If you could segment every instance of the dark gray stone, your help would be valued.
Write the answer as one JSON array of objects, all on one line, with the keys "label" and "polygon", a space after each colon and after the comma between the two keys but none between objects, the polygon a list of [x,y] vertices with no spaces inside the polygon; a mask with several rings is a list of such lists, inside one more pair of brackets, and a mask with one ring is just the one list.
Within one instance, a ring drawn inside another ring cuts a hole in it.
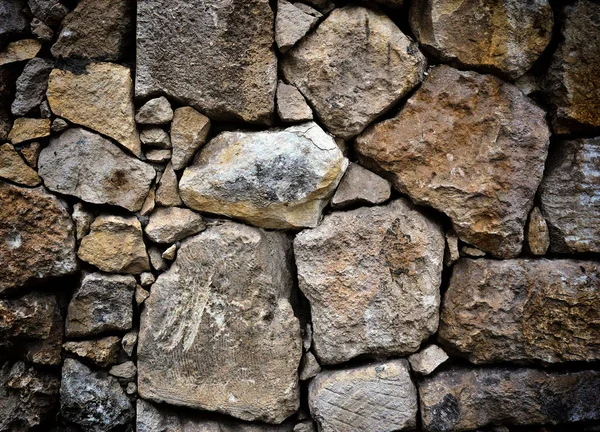
[{"label": "dark gray stone", "polygon": [[70,10],[58,0],[28,0],[28,4],[31,11],[34,16],[49,26],[53,27],[58,26]]},{"label": "dark gray stone", "polygon": [[16,116],[24,116],[35,110],[44,100],[48,82],[48,78],[53,66],[53,62],[40,58],[32,58],[26,65],[16,84],[16,92],[15,99],[12,104],[12,114]]},{"label": "dark gray stone", "polygon": [[25,0],[3,0],[0,4],[0,49],[4,47],[2,46],[11,38],[20,36],[26,33],[29,26],[29,22],[23,10],[26,6]]}]

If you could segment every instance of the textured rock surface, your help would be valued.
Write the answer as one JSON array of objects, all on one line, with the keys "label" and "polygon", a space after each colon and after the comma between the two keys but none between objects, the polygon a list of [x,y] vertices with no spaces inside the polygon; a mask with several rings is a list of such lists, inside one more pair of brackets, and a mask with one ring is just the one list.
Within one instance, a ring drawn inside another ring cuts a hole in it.
[{"label": "textured rock surface", "polygon": [[337,189],[331,201],[332,207],[338,209],[354,205],[376,204],[380,204],[388,200],[391,194],[391,187],[389,182],[375,174],[355,163],[351,163],[348,168]]},{"label": "textured rock surface", "polygon": [[138,351],[138,383],[140,396],[147,399],[226,413],[238,418],[279,423],[298,409],[299,395],[297,370],[302,350],[299,324],[288,302],[292,287],[291,260],[291,246],[285,234],[265,231],[226,221],[223,225],[210,227],[202,233],[185,241],[178,252],[176,261],[169,271],[159,276],[145,305],[141,318]]},{"label": "textured rock surface", "polygon": [[12,104],[12,114],[16,116],[23,116],[29,114],[37,108],[44,100],[47,87],[48,77],[52,69],[52,62],[39,58],[32,58],[25,66],[22,73],[19,77],[16,84],[16,92],[15,99]]},{"label": "textured rock surface", "polygon": [[131,360],[126,362],[112,366],[109,371],[109,374],[118,378],[127,380],[131,380],[135,378],[137,371],[135,364]]},{"label": "textured rock surface", "polygon": [[592,361],[600,359],[600,314],[597,305],[600,300],[600,264],[589,261],[565,260],[508,260],[504,261],[463,259],[456,264],[443,303],[439,333],[440,339],[475,363],[490,363],[504,361],[521,363],[539,361],[550,363],[569,361]]},{"label": "textured rock surface", "polygon": [[151,0],[138,3],[137,20],[137,54],[136,95],[142,97],[164,93],[207,114],[212,120],[237,120],[262,123],[269,122],[273,116],[275,91],[277,82],[277,60],[273,50],[274,18],[268,0],[236,0],[226,3],[213,0],[204,0],[194,3],[184,0]]},{"label": "textured rock surface", "polygon": [[40,184],[40,178],[34,169],[27,165],[12,145],[7,143],[0,145],[0,178],[9,180],[13,182],[27,186],[36,186]]},{"label": "textured rock surface", "polygon": [[360,7],[351,6],[335,9],[318,27],[287,54],[282,63],[282,71],[287,80],[298,88],[308,100],[327,129],[337,136],[348,138],[360,133],[366,126],[409,92],[422,80],[426,62],[415,43],[403,34],[389,18],[381,13]]},{"label": "textured rock surface", "polygon": [[183,203],[179,195],[179,190],[178,181],[171,162],[166,167],[160,179],[156,193],[156,204],[167,207],[172,206],[181,206]]},{"label": "textured rock surface", "polygon": [[135,118],[137,123],[155,125],[161,125],[170,123],[173,118],[173,111],[169,102],[163,95],[161,97],[152,99],[145,103],[138,111]]},{"label": "textured rock surface", "polygon": [[542,213],[547,222],[550,233],[550,248],[552,252],[567,253],[600,252],[600,172],[598,168],[600,164],[600,137],[560,142],[550,155],[544,178],[541,185],[539,194]]},{"label": "textured rock surface", "polygon": [[58,25],[67,14],[68,12],[68,8],[62,4],[61,4],[59,0],[28,0],[27,2],[31,11],[34,16],[48,25],[53,27]]},{"label": "textured rock surface", "polygon": [[171,143],[170,138],[168,133],[162,129],[157,127],[151,127],[147,128],[144,128],[140,134],[140,139],[142,143],[146,145],[160,148],[167,149],[171,148]]},{"label": "textured rock surface", "polygon": [[550,243],[550,237],[547,223],[538,207],[534,207],[530,213],[527,229],[527,239],[529,251],[535,255],[544,255],[548,250]]},{"label": "textured rock surface", "polygon": [[322,15],[316,10],[311,14],[308,13],[285,0],[279,0],[277,4],[277,13],[275,23],[275,40],[279,49],[282,53],[286,52],[308,33],[317,23]]},{"label": "textured rock surface", "polygon": [[515,87],[490,75],[481,75],[474,72],[461,72],[446,66],[440,66],[433,69],[424,83],[397,116],[374,126],[357,139],[356,150],[364,164],[388,172],[394,185],[399,191],[407,194],[417,203],[432,206],[448,215],[460,239],[498,257],[506,258],[518,255],[522,247],[524,226],[543,172],[549,140],[549,132],[545,120],[545,113]]},{"label": "textured rock surface", "polygon": [[553,16],[552,8],[547,0],[524,1],[518,0],[461,0],[450,2],[443,0],[416,0],[411,3],[410,21],[411,27],[422,47],[443,61],[454,63],[469,68],[476,68],[497,73],[515,79],[524,74],[544,51],[552,36]]},{"label": "textured rock surface", "polygon": [[313,327],[313,347],[321,363],[329,364],[347,361],[359,355],[405,355],[417,351],[422,341],[436,331],[438,325],[439,289],[444,249],[444,238],[440,227],[426,218],[403,200],[397,200],[386,206],[361,209],[328,215],[317,228],[303,231],[296,236],[294,247],[300,288],[310,302]]},{"label": "textured rock surface", "polygon": [[150,216],[149,222],[145,229],[146,236],[155,243],[171,243],[182,240],[186,237],[196,234],[205,229],[206,225],[202,217],[196,213],[186,208],[170,207],[166,208],[157,208]]},{"label": "textured rock surface", "polygon": [[0,51],[0,66],[11,63],[27,60],[34,58],[41,48],[41,43],[34,39],[24,39],[19,41],[9,43],[4,50]]},{"label": "textured rock surface", "polygon": [[0,292],[21,287],[30,282],[52,276],[62,276],[75,272],[78,267],[75,254],[75,237],[73,224],[66,210],[56,197],[52,196],[42,187],[31,189],[14,186],[0,181]]},{"label": "textured rock surface", "polygon": [[101,338],[92,340],[80,341],[70,341],[63,344],[65,351],[92,362],[102,367],[106,367],[112,364],[116,363],[119,350],[119,345],[120,339],[116,336],[108,336]]},{"label": "textured rock surface", "polygon": [[129,69],[120,65],[109,63],[92,63],[87,65],[84,72],[55,69],[50,74],[47,93],[48,100],[53,113],[74,123],[87,127],[114,139],[127,150],[139,157],[141,153],[141,145],[134,120],[133,87]]},{"label": "textured rock surface", "polygon": [[438,346],[433,344],[426,347],[417,353],[411,355],[408,359],[412,370],[417,373],[423,375],[429,375],[437,368],[449,358],[445,351]]},{"label": "textured rock surface", "polygon": [[75,196],[89,203],[118,205],[132,211],[140,210],[156,174],[152,167],[126,154],[110,141],[99,135],[80,128],[71,128],[51,140],[50,145],[43,149],[39,158],[39,173],[48,189],[64,194]]},{"label": "textured rock surface", "polygon": [[301,361],[300,366],[300,370],[299,379],[302,381],[308,380],[312,378],[321,372],[321,368],[318,362],[313,354],[310,351],[305,353]]},{"label": "textured rock surface", "polygon": [[11,1],[5,1],[0,4],[0,49],[7,38],[21,35],[26,32],[28,25],[28,21],[27,17],[23,11],[25,4],[25,0],[13,0]]},{"label": "textured rock surface", "polygon": [[561,373],[522,368],[518,369],[488,368],[490,369],[456,369],[440,373],[424,380],[419,386],[420,404],[424,430],[431,431],[448,432],[472,430],[491,424],[527,425],[540,424],[552,424],[600,419],[600,410],[597,403],[597,395],[600,390],[600,373],[596,371]]},{"label": "textured rock surface", "polygon": [[388,362],[372,364],[339,371],[327,371],[320,374],[309,384],[309,401],[310,411],[322,432],[360,431],[368,432],[372,431],[387,432],[415,429],[417,422],[417,391],[411,380],[407,360],[396,360]]},{"label": "textured rock surface", "polygon": [[75,224],[76,232],[76,238],[79,242],[87,233],[88,235],[90,226],[94,219],[93,214],[87,209],[79,202],[74,204],[73,209],[71,216]]},{"label": "textured rock surface", "polygon": [[348,163],[332,138],[314,123],[307,123],[282,130],[259,132],[223,132],[206,145],[192,166],[186,169],[179,184],[181,198],[187,206],[196,210],[230,216],[264,228],[297,228],[307,226],[316,226],[320,219],[322,210],[338,184]]},{"label": "textured rock surface", "polygon": [[8,137],[14,145],[24,142],[44,137],[50,135],[50,120],[46,119],[30,118],[16,118]]},{"label": "textured rock surface", "polygon": [[182,107],[175,110],[171,130],[171,138],[173,150],[172,162],[174,170],[180,170],[186,167],[198,149],[204,145],[209,132],[211,124],[209,118],[201,114],[191,107]]},{"label": "textured rock surface", "polygon": [[277,111],[280,118],[283,122],[291,123],[298,122],[309,121],[313,119],[313,114],[311,109],[306,102],[302,94],[293,86],[284,83],[280,81],[277,88]]}]

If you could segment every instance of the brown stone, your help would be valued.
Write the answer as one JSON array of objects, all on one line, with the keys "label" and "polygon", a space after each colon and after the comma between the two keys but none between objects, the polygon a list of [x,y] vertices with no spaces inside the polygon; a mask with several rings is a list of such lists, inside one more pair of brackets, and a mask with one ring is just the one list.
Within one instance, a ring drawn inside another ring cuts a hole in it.
[{"label": "brown stone", "polygon": [[388,181],[355,163],[351,163],[348,168],[337,189],[331,201],[332,208],[339,209],[355,205],[371,205],[380,204],[388,200],[391,194],[391,186]]},{"label": "brown stone", "polygon": [[211,125],[209,118],[201,114],[191,107],[182,107],[175,110],[171,127],[171,142],[173,150],[172,161],[174,170],[180,170],[186,167],[192,159],[197,150],[205,144]]},{"label": "brown stone", "polygon": [[172,206],[181,206],[183,203],[179,195],[178,179],[173,169],[172,161],[166,167],[160,179],[156,193],[156,203],[161,206],[169,207]]},{"label": "brown stone", "polygon": [[50,119],[25,118],[16,118],[11,129],[8,138],[14,145],[24,142],[48,136],[50,135]]},{"label": "brown stone", "polygon": [[304,97],[295,87],[284,83],[280,81],[277,88],[277,94],[276,98],[278,115],[283,122],[290,123],[309,121],[313,119],[313,114]]},{"label": "brown stone", "polygon": [[36,141],[25,144],[21,147],[18,151],[29,166],[35,169],[37,168],[38,161],[39,155],[43,147],[41,143]]},{"label": "brown stone", "polygon": [[180,240],[203,231],[206,227],[204,220],[200,215],[186,208],[172,207],[166,208],[157,208],[150,216],[149,221],[144,230],[147,237],[152,241],[156,243],[173,243]]},{"label": "brown stone", "polygon": [[92,340],[80,341],[70,341],[63,344],[63,348],[67,352],[94,363],[102,367],[106,367],[116,363],[119,350],[119,345],[120,339],[116,336],[108,336],[106,337]]},{"label": "brown stone", "polygon": [[41,49],[41,43],[34,39],[25,39],[18,41],[9,43],[4,50],[0,51],[0,66],[10,63],[28,60],[34,58]]},{"label": "brown stone", "polygon": [[548,249],[550,244],[550,238],[547,223],[538,207],[534,207],[530,213],[527,228],[527,233],[526,237],[529,251],[535,255],[544,255]]},{"label": "brown stone", "polygon": [[12,145],[7,143],[7,144],[0,145],[0,178],[6,179],[16,183],[28,186],[35,186],[39,185],[41,180],[35,170],[28,166],[20,156]]}]

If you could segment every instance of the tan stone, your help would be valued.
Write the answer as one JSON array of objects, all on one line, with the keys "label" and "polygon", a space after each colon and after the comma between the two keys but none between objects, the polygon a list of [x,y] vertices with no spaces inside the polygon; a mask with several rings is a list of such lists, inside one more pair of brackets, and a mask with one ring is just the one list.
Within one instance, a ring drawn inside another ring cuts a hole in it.
[{"label": "tan stone", "polygon": [[0,177],[26,186],[35,186],[39,185],[41,180],[35,170],[28,166],[25,162],[19,155],[12,145],[7,143],[7,144],[0,145]]},{"label": "tan stone", "polygon": [[197,150],[205,144],[211,125],[209,118],[201,114],[191,107],[182,107],[175,110],[171,127],[171,143],[173,150],[172,161],[174,170],[180,170],[186,167],[192,159]]},{"label": "tan stone", "polygon": [[13,144],[18,144],[23,142],[45,137],[50,135],[50,119],[22,118],[17,118],[14,122],[8,138]]},{"label": "tan stone", "polygon": [[144,230],[147,237],[152,241],[158,243],[171,243],[182,240],[184,238],[203,231],[206,227],[204,220],[200,215],[186,208],[173,207],[161,208],[156,209],[150,216],[149,221]]},{"label": "tan stone", "polygon": [[531,253],[535,255],[544,255],[548,249],[550,244],[550,237],[547,223],[538,207],[534,207],[530,213],[527,229],[527,236],[528,247]]},{"label": "tan stone", "polygon": [[413,371],[421,375],[428,375],[430,374],[443,363],[449,359],[449,358],[445,351],[439,346],[433,344],[426,347],[417,353],[411,355],[408,359]]},{"label": "tan stone", "polygon": [[41,43],[34,39],[25,39],[18,41],[9,43],[4,50],[0,52],[0,66],[10,63],[28,60],[34,58],[41,49]]},{"label": "tan stone", "polygon": [[102,367],[106,367],[117,362],[117,355],[119,351],[119,345],[120,339],[116,336],[109,336],[107,337],[92,340],[80,341],[70,341],[63,344],[63,347],[67,352],[90,361]]},{"label": "tan stone", "polygon": [[156,203],[161,206],[169,207],[170,206],[181,206],[183,203],[180,197],[179,192],[178,180],[173,168],[172,161],[166,167],[160,179],[156,193]]},{"label": "tan stone", "polygon": [[19,150],[19,152],[28,165],[33,168],[37,168],[38,161],[39,155],[42,149],[42,144],[37,141],[33,141],[22,146]]}]

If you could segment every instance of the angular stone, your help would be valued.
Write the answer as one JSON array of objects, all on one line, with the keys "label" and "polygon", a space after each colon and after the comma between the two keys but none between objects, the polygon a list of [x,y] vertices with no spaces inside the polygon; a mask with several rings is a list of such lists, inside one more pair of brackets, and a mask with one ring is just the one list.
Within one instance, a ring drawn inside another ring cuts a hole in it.
[{"label": "angular stone", "polygon": [[150,220],[144,231],[147,237],[152,241],[156,243],[172,243],[203,231],[206,227],[204,220],[200,215],[186,208],[170,207],[165,208],[157,208],[150,216]]},{"label": "angular stone", "polygon": [[15,145],[24,142],[45,137],[50,135],[50,119],[26,118],[16,118],[9,134],[8,139]]},{"label": "angular stone", "polygon": [[65,207],[42,187],[33,189],[17,187],[0,181],[0,292],[17,289],[31,282],[49,277],[69,275],[79,269],[75,253],[75,241],[74,226]]},{"label": "angular stone", "polygon": [[51,43],[54,39],[54,31],[47,25],[43,22],[36,18],[31,21],[30,27],[32,35],[33,33],[41,43]]},{"label": "angular stone", "polygon": [[27,186],[35,186],[39,185],[41,180],[35,170],[28,166],[12,145],[7,143],[0,145],[0,178],[12,181],[13,182]]},{"label": "angular stone", "polygon": [[316,432],[316,429],[315,429],[312,421],[304,421],[300,423],[297,423],[294,427],[293,432]]},{"label": "angular stone", "polygon": [[141,142],[145,145],[166,149],[171,148],[171,143],[170,138],[167,132],[160,128],[156,127],[152,127],[150,128],[144,128],[140,134],[140,138]]},{"label": "angular stone", "polygon": [[158,188],[156,194],[156,204],[167,207],[172,206],[181,206],[183,203],[180,197],[179,192],[178,180],[173,169],[172,160],[166,167],[162,175],[158,184]]},{"label": "angular stone", "polygon": [[131,357],[137,344],[138,336],[138,330],[132,330],[123,336],[121,343],[123,349],[127,355]]},{"label": "angular stone", "polygon": [[298,366],[302,350],[299,324],[288,301],[293,285],[290,241],[285,234],[265,231],[232,222],[225,222],[184,241],[170,270],[159,276],[142,311],[138,347],[138,384],[140,396],[150,400],[221,412],[246,420],[261,420],[278,424],[297,410],[299,405]]},{"label": "angular stone", "polygon": [[139,213],[142,216],[146,216],[148,215],[154,210],[155,206],[155,199],[156,185],[153,185],[150,190]]},{"label": "angular stone", "polygon": [[5,41],[9,38],[22,35],[26,32],[29,23],[27,17],[24,12],[25,2],[24,0],[12,0],[8,1],[4,1],[0,3],[0,49]]},{"label": "angular stone", "polygon": [[445,235],[446,241],[446,249],[444,258],[444,262],[447,267],[452,266],[460,257],[460,253],[458,247],[458,238],[455,232],[451,229],[452,230],[447,231]]},{"label": "angular stone", "polygon": [[141,306],[144,302],[149,296],[149,292],[140,286],[138,285],[136,288],[135,295],[135,299],[138,306]]},{"label": "angular stone", "polygon": [[63,344],[65,351],[92,362],[102,367],[106,367],[116,363],[119,350],[119,345],[120,339],[116,336],[108,336],[106,337],[92,340],[80,341],[70,341]]},{"label": "angular stone", "polygon": [[413,371],[421,375],[430,375],[432,372],[449,358],[445,351],[437,345],[431,344],[417,353],[411,355],[408,359]]},{"label": "angular stone", "polygon": [[277,13],[275,23],[275,39],[279,49],[283,54],[291,48],[311,30],[317,23],[322,16],[318,11],[313,11],[317,13],[310,14],[297,7],[293,4],[285,0],[278,0],[277,7]]},{"label": "angular stone", "polygon": [[143,272],[140,276],[140,283],[143,287],[147,287],[151,285],[155,282],[155,278],[153,274],[149,272]]},{"label": "angular stone", "polygon": [[182,107],[175,110],[173,120],[171,127],[171,139],[173,150],[172,160],[174,169],[179,170],[185,168],[192,159],[197,150],[205,144],[211,125],[209,118],[201,114],[191,107]]},{"label": "angular stone", "polygon": [[548,363],[571,361],[600,361],[600,312],[597,306],[600,301],[599,283],[600,279],[600,264],[590,261],[562,260],[479,260],[461,259],[454,267],[449,286],[444,298],[439,333],[440,340],[477,364],[505,361],[523,363],[538,361]]},{"label": "angular stone", "polygon": [[172,245],[168,248],[162,253],[162,258],[169,260],[174,260],[176,256],[177,250],[178,249],[176,244],[175,244],[173,245]]},{"label": "angular stone", "polygon": [[550,244],[550,238],[547,223],[538,207],[534,207],[530,213],[527,229],[527,239],[529,251],[535,255],[544,255],[548,249]]},{"label": "angular stone", "polygon": [[290,123],[309,121],[313,119],[313,114],[311,108],[309,107],[301,93],[293,86],[284,83],[280,81],[277,88],[277,111],[280,118],[283,122]]},{"label": "angular stone", "polygon": [[432,69],[422,86],[409,100],[397,116],[374,126],[357,139],[355,148],[363,165],[387,172],[396,189],[408,195],[417,203],[433,207],[449,216],[460,239],[497,257],[504,258],[518,256],[522,247],[524,226],[543,172],[550,136],[543,111],[514,86],[489,75],[459,71],[447,66],[439,66]]},{"label": "angular stone", "polygon": [[127,361],[127,362],[116,365],[111,367],[109,374],[118,378],[127,380],[131,380],[135,378],[137,371],[135,364],[131,361]]},{"label": "angular stone", "polygon": [[553,19],[552,8],[547,0],[527,1],[516,0],[466,1],[456,1],[450,4],[444,0],[416,0],[411,3],[410,20],[411,28],[424,50],[431,52],[441,61],[456,64],[466,68],[475,68],[500,74],[514,80],[528,71],[546,48],[552,37]]},{"label": "angular stone", "polygon": [[51,72],[48,83],[47,98],[53,113],[72,122],[94,130],[116,140],[119,144],[136,156],[141,156],[141,145],[134,120],[133,91],[132,82],[129,69],[120,65],[109,63],[91,63],[86,66],[84,71],[74,71],[55,69]]},{"label": "angular stone", "polygon": [[282,71],[287,81],[297,87],[308,100],[327,129],[337,136],[346,139],[358,134],[370,123],[390,108],[422,81],[427,62],[415,43],[402,33],[385,14],[360,7],[349,6],[336,9],[321,23],[316,31],[311,33],[287,54],[282,63]]},{"label": "angular stone", "polygon": [[37,166],[39,155],[43,147],[41,143],[37,141],[33,141],[35,142],[30,142],[21,146],[18,151],[29,166],[35,169]]},{"label": "angular stone", "polygon": [[47,60],[39,58],[32,58],[26,65],[18,79],[16,85],[16,94],[15,99],[12,104],[12,114],[16,116],[23,116],[29,114],[36,109],[44,100],[48,81],[48,77],[52,69],[53,63]]},{"label": "angular stone", "polygon": [[355,163],[351,163],[348,168],[337,189],[331,201],[332,208],[339,209],[351,206],[380,204],[388,200],[391,194],[391,186],[389,182],[368,170]]},{"label": "angular stone", "polygon": [[578,0],[564,7],[563,12],[564,17],[562,25],[560,42],[554,54],[543,84],[545,97],[552,108],[553,128],[556,133],[566,134],[588,130],[600,131],[600,100],[597,96],[600,85],[600,76],[597,72],[600,67],[600,4],[585,0]]},{"label": "angular stone", "polygon": [[34,16],[48,25],[53,27],[59,25],[68,12],[68,8],[62,4],[61,4],[59,0],[28,0],[28,4],[31,11]]},{"label": "angular stone", "polygon": [[419,392],[422,421],[424,430],[446,432],[473,430],[491,424],[525,425],[546,424],[556,424],[600,419],[600,409],[597,402],[597,395],[600,391],[600,371],[587,371],[560,373],[524,368],[515,369],[497,368],[471,369],[456,368],[427,378],[419,383]]},{"label": "angular stone", "polygon": [[421,343],[436,331],[438,325],[439,289],[441,278],[444,243],[443,233],[438,225],[430,221],[404,200],[397,200],[385,206],[364,208],[346,212],[335,212],[327,216],[317,228],[303,231],[296,236],[294,244],[299,286],[310,302],[313,328],[313,349],[321,363],[332,364],[344,362],[360,355],[378,356],[405,355],[417,351]]},{"label": "angular stone", "polygon": [[63,119],[59,118],[55,118],[52,122],[51,127],[51,131],[56,133],[61,132],[65,130],[69,127],[69,124]]},{"label": "angular stone", "polygon": [[80,203],[75,203],[73,207],[73,212],[71,216],[75,223],[76,231],[76,237],[78,241],[80,240],[89,233],[90,226],[94,218],[92,214]]},{"label": "angular stone", "polygon": [[143,239],[141,223],[134,217],[125,217],[102,215],[94,220],[90,227],[90,233],[82,239],[78,252],[79,258],[105,272],[138,274],[150,269],[148,257]]},{"label": "angular stone", "polygon": [[62,380],[60,390],[61,414],[63,418],[78,425],[88,432],[102,432],[113,430],[117,427],[126,425],[133,421],[135,414],[133,407],[116,379],[103,372],[95,372],[74,359],[65,359],[62,371]]},{"label": "angular stone", "polygon": [[195,210],[231,216],[260,227],[280,229],[316,226],[321,218],[321,213],[343,175],[348,163],[332,138],[315,123],[308,123],[279,130],[256,132],[223,132],[208,143],[193,164],[185,170],[179,184],[181,198],[187,206]]},{"label": "angular stone", "polygon": [[135,12],[135,2],[128,0],[80,0],[72,12],[68,14],[62,22],[61,30],[56,42],[51,49],[52,55],[58,58],[78,58],[109,61],[118,61],[124,56],[133,34],[133,26],[132,19]]},{"label": "angular stone", "polygon": [[561,253],[573,253],[600,252],[600,137],[559,142],[550,154],[544,178],[540,187],[539,195],[541,211],[548,224],[550,236],[550,248],[552,252]]},{"label": "angular stone", "polygon": [[300,366],[300,371],[299,378],[302,382],[310,379],[314,377],[321,372],[321,368],[318,362],[313,354],[310,351],[305,353],[301,361]]},{"label": "angular stone", "polygon": [[123,152],[113,143],[99,135],[80,128],[70,128],[57,137],[51,139],[50,144],[42,150],[39,160],[39,174],[48,188],[53,191],[77,197],[89,203],[117,205],[131,211],[137,211],[141,209],[156,173],[151,166],[136,159]]},{"label": "angular stone", "polygon": [[169,124],[173,118],[174,113],[168,100],[163,96],[152,99],[145,103],[138,111],[135,118],[136,122],[140,124],[157,125]]},{"label": "angular stone", "polygon": [[29,60],[35,57],[41,48],[41,43],[34,39],[25,39],[18,41],[9,43],[4,50],[0,51],[0,66],[11,63]]},{"label": "angular stone", "polygon": [[161,252],[158,248],[153,246],[149,248],[148,253],[149,251],[150,260],[153,268],[158,271],[161,271],[165,270],[168,266],[166,262],[164,260],[162,256]]},{"label": "angular stone", "polygon": [[150,149],[145,152],[145,160],[149,162],[159,164],[167,162],[171,159],[171,150],[167,149]]},{"label": "angular stone", "polygon": [[214,120],[233,120],[260,123],[269,122],[273,116],[275,91],[277,82],[277,60],[273,50],[274,34],[274,18],[268,0],[236,0],[226,3],[214,0],[204,0],[193,3],[186,0],[151,0],[139,3],[137,13],[137,47],[136,96],[143,98],[157,94],[164,94],[201,111]]},{"label": "angular stone", "polygon": [[462,256],[473,257],[477,258],[486,256],[485,252],[473,247],[471,247],[467,245],[463,245],[460,250],[460,255]]},{"label": "angular stone", "polygon": [[84,276],[80,286],[74,294],[69,304],[65,327],[67,337],[87,337],[113,331],[126,331],[131,329],[133,316],[132,303],[136,282],[134,276],[116,275],[111,275],[99,273],[92,273]]},{"label": "angular stone", "polygon": [[348,431],[369,431],[388,432],[415,429],[417,424],[417,391],[410,377],[408,361],[401,359],[343,370],[323,372],[311,381],[309,388],[309,403],[311,414],[319,426],[319,431],[325,432]]}]

